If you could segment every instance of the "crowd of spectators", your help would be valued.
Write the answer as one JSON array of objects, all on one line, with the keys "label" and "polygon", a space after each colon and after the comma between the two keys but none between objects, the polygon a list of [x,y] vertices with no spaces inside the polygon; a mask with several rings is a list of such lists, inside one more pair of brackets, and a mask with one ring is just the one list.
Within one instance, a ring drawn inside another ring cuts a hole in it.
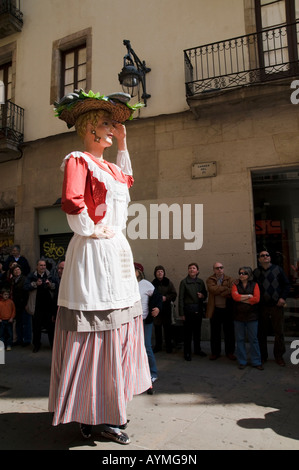
[{"label": "crowd of spectators", "polygon": [[[258,254],[257,267],[240,266],[237,276],[230,276],[225,273],[223,263],[215,261],[212,267],[213,273],[204,281],[199,276],[199,265],[194,261],[187,266],[187,276],[180,281],[178,293],[172,281],[167,277],[165,268],[161,264],[154,268],[154,278],[151,282],[143,280],[151,287],[148,302],[153,292],[160,295],[159,309],[154,311],[151,306],[146,309],[148,319],[144,318],[144,324],[147,349],[151,364],[155,364],[154,355],[163,349],[164,343],[167,354],[173,352],[175,342],[174,325],[178,319],[183,326],[183,356],[186,361],[191,361],[193,354],[204,357],[208,354],[201,349],[201,335],[202,319],[206,317],[210,323],[210,360],[216,360],[221,356],[222,338],[224,345],[224,352],[228,359],[233,361],[237,360],[239,368],[246,367],[248,359],[246,343],[248,339],[251,365],[261,370],[268,357],[267,333],[270,322],[274,337],[274,357],[278,365],[285,366],[283,356],[285,352],[284,333],[284,307],[291,288],[290,281],[280,265],[271,263],[271,256],[266,249]],[[47,333],[50,346],[52,347],[57,307],[57,299],[60,280],[64,269],[64,260],[60,260],[54,269],[50,269],[44,259],[39,259],[33,272],[26,257],[22,255],[19,245],[14,245],[9,256],[0,266],[0,340],[4,343],[6,350],[10,351],[13,345],[33,346],[33,352],[38,352],[41,346],[41,332]],[[293,266],[294,277],[298,278],[298,266]],[[137,263],[139,270],[144,278],[144,267]],[[178,315],[175,319],[174,308],[177,300]],[[157,375],[156,369],[152,378],[156,381]],[[153,338],[156,345],[150,345]]]}]

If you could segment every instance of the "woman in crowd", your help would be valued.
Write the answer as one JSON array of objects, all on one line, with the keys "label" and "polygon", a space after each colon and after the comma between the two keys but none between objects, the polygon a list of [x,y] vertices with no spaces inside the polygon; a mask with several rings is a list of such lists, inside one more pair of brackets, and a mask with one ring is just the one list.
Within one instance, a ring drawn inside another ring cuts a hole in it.
[{"label": "woman in crowd", "polygon": [[236,343],[237,346],[236,353],[240,369],[244,369],[247,364],[246,335],[247,334],[250,346],[250,356],[252,366],[260,370],[263,370],[257,332],[258,334],[258,309],[257,305],[260,299],[260,292],[258,284],[253,279],[252,269],[249,267],[239,267],[239,280],[233,284],[231,293],[234,301],[234,319]]},{"label": "woman in crowd", "polygon": [[164,335],[166,350],[167,354],[172,352],[172,302],[176,301],[177,294],[176,290],[173,284],[170,279],[166,277],[165,272],[165,268],[161,265],[157,265],[154,270],[154,275],[155,277],[152,283],[156,288],[162,296],[162,309],[158,316],[154,319],[155,331],[155,343],[154,352],[158,352],[162,350],[162,326],[164,330]]}]

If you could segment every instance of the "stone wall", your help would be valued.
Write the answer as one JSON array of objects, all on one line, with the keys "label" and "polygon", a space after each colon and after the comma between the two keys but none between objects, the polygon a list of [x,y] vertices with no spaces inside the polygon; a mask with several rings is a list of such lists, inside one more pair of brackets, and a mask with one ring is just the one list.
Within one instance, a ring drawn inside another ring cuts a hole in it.
[{"label": "stone wall", "polygon": [[[148,239],[130,240],[136,261],[144,263],[147,279],[152,280],[155,264],[163,264],[169,277],[178,285],[180,280],[186,276],[188,262],[197,261],[200,267],[200,275],[204,280],[210,275],[213,262],[220,259],[229,275],[235,276],[240,264],[255,265],[255,239],[252,200],[251,169],[286,168],[298,164],[299,158],[298,108],[285,99],[277,105],[273,102],[236,103],[232,112],[224,107],[207,109],[199,119],[191,111],[170,115],[162,115],[157,117],[132,121],[127,124],[128,144],[134,171],[135,183],[131,191],[131,204],[139,204],[143,206],[147,215]],[[36,211],[40,208],[52,206],[60,196],[63,175],[59,168],[63,157],[73,149],[81,150],[81,143],[74,132],[26,143],[21,160],[0,165],[3,177],[1,208],[16,205],[15,240],[33,263],[39,255],[36,222]],[[149,239],[151,204],[178,205],[183,210],[183,205],[203,205],[203,246],[198,250],[185,250],[186,239]],[[216,176],[197,178],[192,178],[192,164],[216,161]],[[107,151],[106,159],[115,160],[116,151],[114,147]],[[134,223],[134,216],[130,216],[129,221]]]}]

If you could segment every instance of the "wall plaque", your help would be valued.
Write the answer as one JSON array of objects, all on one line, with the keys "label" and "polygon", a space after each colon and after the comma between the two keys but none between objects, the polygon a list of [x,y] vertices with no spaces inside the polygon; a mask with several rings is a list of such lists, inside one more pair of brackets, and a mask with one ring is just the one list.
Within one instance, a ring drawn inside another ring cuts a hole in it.
[{"label": "wall plaque", "polygon": [[216,161],[212,162],[202,163],[194,163],[192,166],[192,178],[194,178],[213,177],[217,175]]}]

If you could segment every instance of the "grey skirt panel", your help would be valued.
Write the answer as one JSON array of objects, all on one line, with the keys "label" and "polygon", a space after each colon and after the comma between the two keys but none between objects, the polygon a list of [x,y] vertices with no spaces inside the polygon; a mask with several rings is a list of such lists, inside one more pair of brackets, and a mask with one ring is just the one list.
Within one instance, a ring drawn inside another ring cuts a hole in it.
[{"label": "grey skirt panel", "polygon": [[70,331],[87,332],[98,331],[113,330],[118,328],[122,325],[132,321],[137,316],[142,314],[141,302],[137,301],[133,306],[121,309],[96,311],[86,311],[72,310],[65,307],[59,307],[58,315],[60,316],[61,328],[63,330]]}]

